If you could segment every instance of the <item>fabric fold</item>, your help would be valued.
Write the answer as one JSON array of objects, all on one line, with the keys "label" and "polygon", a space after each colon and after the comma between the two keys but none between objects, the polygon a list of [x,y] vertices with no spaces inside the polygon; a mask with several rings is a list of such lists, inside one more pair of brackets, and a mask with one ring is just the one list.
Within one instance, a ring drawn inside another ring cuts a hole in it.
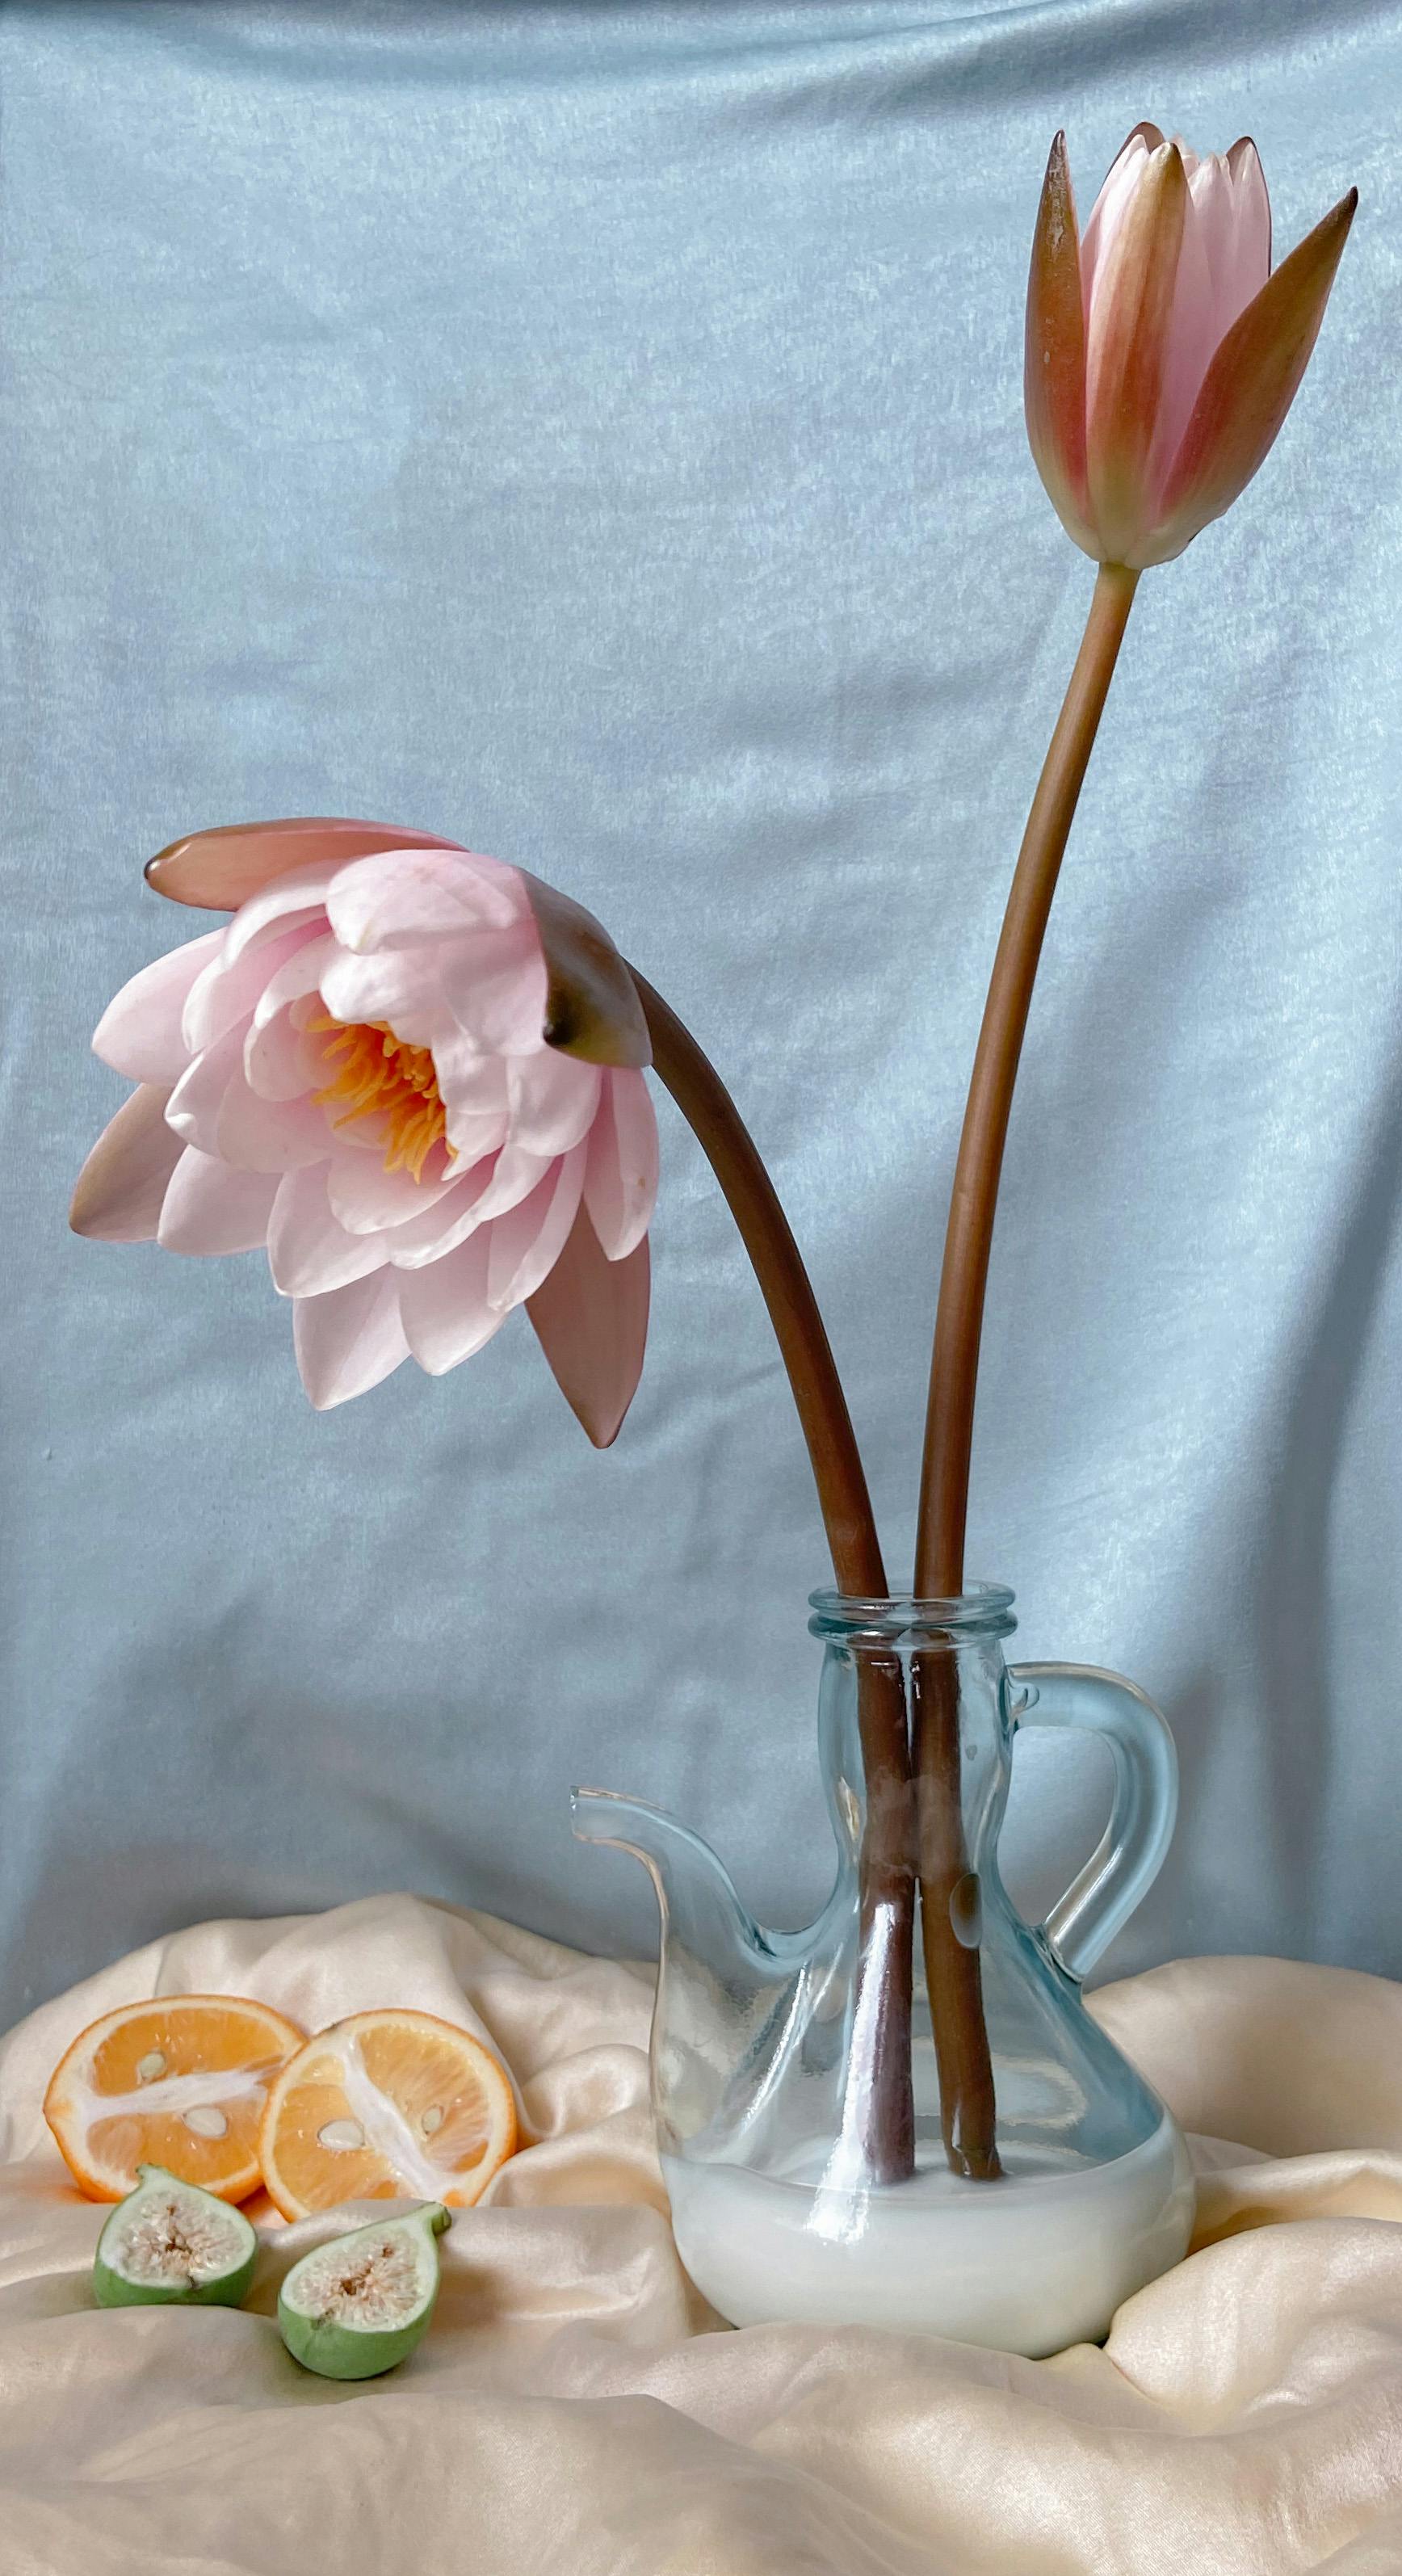
[{"label": "fabric fold", "polygon": [[[1216,2130],[1194,2142],[1203,2185],[1197,2251],[1122,2307],[1106,2340],[1036,2364],[915,2335],[777,2325],[730,2332],[686,2280],[672,2241],[647,2104],[651,1969],[575,1953],[489,1916],[383,1895],[319,1916],[209,1923],[152,1944],[36,2012],[0,2045],[0,2463],[8,2566],[56,2576],[136,2576],[194,2567],[228,2576],[411,2576],[438,2565],[490,2576],[973,2576],[1156,2576],[1180,2566],[1198,2576],[1384,2576],[1402,2540],[1402,1988],[1353,1972],[1261,1959],[1187,1960],[1103,1990],[1091,2007],[1188,2122],[1210,2111]],[[472,2029],[511,2065],[527,2142],[442,2242],[443,2288],[431,2334],[402,2372],[353,2389],[309,2378],[284,2352],[275,2325],[277,2286],[292,2261],[364,2210],[282,2225],[264,2199],[248,2204],[261,2236],[255,2284],[245,2309],[95,2311],[88,2276],[103,2213],[73,2190],[39,2114],[47,2073],[76,2031],[123,2000],[188,1990],[254,1994],[312,2029],[391,1996]]]}]

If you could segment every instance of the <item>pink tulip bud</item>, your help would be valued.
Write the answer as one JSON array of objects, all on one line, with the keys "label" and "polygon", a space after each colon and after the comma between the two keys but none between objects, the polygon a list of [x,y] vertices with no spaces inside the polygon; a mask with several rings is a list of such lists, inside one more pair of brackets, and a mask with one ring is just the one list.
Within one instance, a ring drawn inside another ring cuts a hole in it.
[{"label": "pink tulip bud", "polygon": [[1358,199],[1352,189],[1273,272],[1269,199],[1255,144],[1243,137],[1224,155],[1200,156],[1148,123],[1135,127],[1112,166],[1080,239],[1063,134],[1052,144],[1034,239],[1026,317],[1025,400],[1029,440],[1042,480],[1070,536],[1095,560],[1140,569],[1171,559],[1235,500],[1263,462],[1285,418],[1308,362]]}]

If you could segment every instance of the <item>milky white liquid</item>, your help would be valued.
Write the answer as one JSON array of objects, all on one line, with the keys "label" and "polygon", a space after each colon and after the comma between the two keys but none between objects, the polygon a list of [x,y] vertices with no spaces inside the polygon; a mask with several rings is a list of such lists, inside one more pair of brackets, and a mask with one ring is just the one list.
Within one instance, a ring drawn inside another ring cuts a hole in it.
[{"label": "milky white liquid", "polygon": [[859,2192],[820,2188],[821,2153],[778,2177],[724,2164],[662,2158],[677,2245],[685,2268],[714,2307],[736,2326],[779,2321],[862,2324],[926,2332],[1035,2357],[1103,2336],[1120,2302],[1183,2257],[1191,2230],[1195,2193],[1185,2145],[1169,2117],[1137,2149],[1106,2165],[1075,2165],[1010,2149],[1003,2179],[973,2184],[933,2166],[904,2183]]}]

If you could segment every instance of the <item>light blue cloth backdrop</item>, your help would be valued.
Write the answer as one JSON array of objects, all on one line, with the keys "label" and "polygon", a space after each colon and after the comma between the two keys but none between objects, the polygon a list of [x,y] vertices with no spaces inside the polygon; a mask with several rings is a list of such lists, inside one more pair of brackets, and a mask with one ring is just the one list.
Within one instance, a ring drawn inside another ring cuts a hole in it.
[{"label": "light blue cloth backdrop", "polygon": [[[1014,852],[1092,583],[1041,494],[1021,427],[1021,305],[1047,142],[1065,124],[1083,212],[1126,129],[1147,114],[1206,148],[1257,135],[1285,248],[1355,180],[1363,203],[1315,361],[1275,454],[1233,515],[1143,586],[1058,897],[1025,1060],[995,1251],[977,1446],[970,1568],[1017,1587],[1023,1652],[1118,1665],[1163,1701],[1182,1746],[1183,1820],[1169,1868],[1110,1963],[1258,1948],[1402,1973],[1402,1401],[1398,374],[1402,11],[1282,0],[588,8],[13,5],[0,14],[5,696],[3,1163],[3,1930],[8,2014],[164,1927],[408,1885],[595,1947],[652,1945],[653,1903],[635,1864],[571,1845],[566,1790],[592,1778],[674,1805],[718,1843],[762,1918],[803,1920],[827,1883],[804,1595],[826,1572],[807,1469],[762,1311],[699,1155],[666,1106],[653,1335],[642,1393],[612,1455],[587,1449],[521,1320],[444,1382],[409,1367],[364,1402],[313,1417],[262,1255],[207,1264],[69,1239],[69,1185],[123,1087],[86,1049],[114,987],[198,923],[143,890],[140,863],[177,832],[239,818],[330,810],[435,827],[543,872],[596,909],[715,1053],[770,1159],[830,1315],[895,1569],[909,1566],[936,1249],[978,1013]],[[1041,1902],[1098,1830],[1096,1758],[1029,1744],[1009,1838],[1015,1884]]]}]

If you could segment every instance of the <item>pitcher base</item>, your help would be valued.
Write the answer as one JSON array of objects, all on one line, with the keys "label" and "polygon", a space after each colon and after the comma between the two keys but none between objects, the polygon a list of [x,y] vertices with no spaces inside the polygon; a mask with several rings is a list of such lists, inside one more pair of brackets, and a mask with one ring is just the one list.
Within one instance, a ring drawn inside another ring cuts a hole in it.
[{"label": "pitcher base", "polygon": [[1107,2163],[1068,2162],[1011,2145],[1003,2179],[971,2184],[932,2164],[904,2183],[854,2192],[823,2186],[820,2151],[775,2174],[663,2155],[677,2249],[692,2280],[721,2315],[737,2326],[776,2322],[854,2324],[924,2332],[1037,2358],[1077,2342],[1101,2340],[1121,2302],[1183,2257],[1191,2234],[1196,2194],[1186,2148],[1175,2122],[1169,2116],[1134,2150]]}]

